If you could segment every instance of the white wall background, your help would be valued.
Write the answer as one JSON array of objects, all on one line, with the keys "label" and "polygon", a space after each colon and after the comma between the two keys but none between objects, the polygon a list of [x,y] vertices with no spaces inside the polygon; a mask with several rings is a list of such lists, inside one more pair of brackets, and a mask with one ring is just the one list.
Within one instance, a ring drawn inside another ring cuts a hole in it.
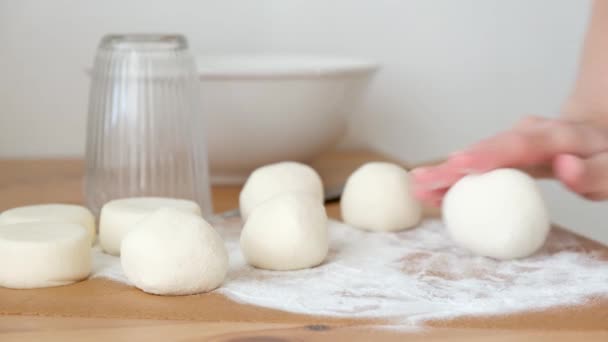
[{"label": "white wall background", "polygon": [[196,52],[301,52],[361,56],[379,61],[383,66],[352,122],[352,130],[345,143],[353,145],[369,144],[406,160],[419,161],[437,157],[507,126],[526,113],[555,115],[572,82],[589,8],[589,1],[553,0],[296,0],[261,0],[255,1],[221,0],[186,1],[138,0],[123,1],[33,0],[0,0],[0,156],[80,155],[83,151],[88,82],[82,71],[92,60],[96,45],[102,35],[108,32],[184,32]]},{"label": "white wall background", "polygon": [[[530,113],[552,116],[556,115],[572,84],[589,10],[590,1],[552,0],[307,0],[257,0],[151,1],[0,0],[0,157],[79,155],[83,153],[88,83],[82,68],[90,64],[99,38],[107,32],[180,32],[187,35],[194,52],[302,52],[360,56],[379,61],[383,66],[353,118],[345,145],[369,145],[405,160],[415,162],[437,158],[510,125],[520,117]],[[587,235],[608,242],[608,229],[597,228],[597,221],[604,211],[605,204],[591,205],[568,195],[554,185],[548,185],[550,204],[559,223],[563,222]]]},{"label": "white wall background", "polygon": [[0,157],[28,156],[82,155],[84,150],[88,86],[88,81],[83,71],[85,67],[91,65],[97,44],[102,36],[109,32],[182,32],[187,35],[193,48],[198,51],[251,51],[260,48],[259,39],[263,37],[260,6],[254,1],[218,0],[195,1],[121,0],[98,1],[64,0],[45,1],[41,0],[0,0]]},{"label": "white wall background", "polygon": [[509,125],[519,117],[528,113],[555,115],[568,91],[575,73],[577,58],[587,20],[589,1],[519,0],[515,1],[487,0],[422,0],[406,1],[392,0],[370,1],[276,1],[268,2],[271,11],[265,35],[274,49],[294,51],[317,51],[348,54],[373,58],[385,65],[370,91],[368,98],[354,120],[349,142],[368,142],[403,159],[416,161],[439,157],[482,136],[488,135]]}]

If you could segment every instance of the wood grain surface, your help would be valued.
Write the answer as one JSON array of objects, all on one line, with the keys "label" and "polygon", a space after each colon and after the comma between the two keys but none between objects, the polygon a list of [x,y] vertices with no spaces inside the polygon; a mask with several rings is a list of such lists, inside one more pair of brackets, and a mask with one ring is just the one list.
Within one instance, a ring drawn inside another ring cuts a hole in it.
[{"label": "wood grain surface", "polygon": [[[0,288],[0,341],[36,341],[49,340],[72,341],[94,340],[201,341],[335,341],[339,340],[360,341],[401,341],[406,337],[411,340],[462,341],[467,340],[500,341],[513,340],[566,341],[571,340],[608,341],[608,298],[593,298],[577,306],[554,308],[548,310],[489,317],[464,317],[447,321],[429,322],[427,327],[420,330],[399,329],[382,326],[387,322],[342,319],[306,316],[235,303],[215,293],[182,297],[164,297],[148,295],[136,289],[106,280],[94,279],[67,286],[32,290],[13,290]],[[82,186],[83,164],[78,160],[0,160],[0,210],[21,205],[49,202],[83,203]],[[356,167],[367,161],[389,159],[375,153],[364,151],[330,152],[313,163],[328,186],[341,184]],[[222,186],[213,188],[214,205],[217,212],[236,208],[240,188],[236,186]],[[606,253],[608,249],[585,239],[586,250]],[[339,205],[334,203],[327,206],[330,217],[339,218]],[[430,210],[428,214],[433,216],[437,212]]]}]

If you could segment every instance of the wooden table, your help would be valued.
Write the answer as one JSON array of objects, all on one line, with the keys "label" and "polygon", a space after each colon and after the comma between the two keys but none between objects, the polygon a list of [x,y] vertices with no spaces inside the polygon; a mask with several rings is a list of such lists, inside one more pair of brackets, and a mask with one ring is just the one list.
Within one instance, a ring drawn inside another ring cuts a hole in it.
[{"label": "wooden table", "polygon": [[[381,329],[382,322],[312,317],[234,303],[220,295],[208,294],[197,298],[196,303],[188,297],[166,297],[150,296],[130,287],[100,279],[93,279],[69,286],[32,290],[0,290],[0,328],[0,341],[39,341],[46,340],[76,341],[91,340],[116,341],[166,341],[170,340],[191,341],[299,341],[303,340],[326,341],[368,341],[374,339],[378,341],[425,340],[467,341],[474,340],[492,341],[515,340],[565,341],[574,339],[589,341],[608,341],[608,299],[599,297],[582,306],[557,308],[536,312],[526,312],[505,316],[462,318],[448,321],[430,322],[429,327],[417,331]],[[83,163],[78,160],[0,160],[0,210],[21,205],[49,202],[83,203],[82,186]],[[364,151],[328,153],[313,164],[328,185],[340,184],[354,168],[367,161],[389,159],[378,154]],[[239,186],[218,186],[213,189],[215,211],[228,210],[237,206]],[[331,204],[327,206],[330,217],[339,218],[339,204]],[[592,250],[605,248],[591,242],[586,242]],[[187,316],[196,311],[196,321]]]}]

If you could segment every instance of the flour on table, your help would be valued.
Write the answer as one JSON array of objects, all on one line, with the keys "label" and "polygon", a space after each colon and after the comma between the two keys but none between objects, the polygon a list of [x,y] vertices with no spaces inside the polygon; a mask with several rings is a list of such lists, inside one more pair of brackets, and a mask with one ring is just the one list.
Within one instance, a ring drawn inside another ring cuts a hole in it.
[{"label": "flour on table", "polygon": [[[225,241],[230,257],[230,266],[226,280],[217,291],[238,302],[304,314],[364,318],[379,318],[412,325],[429,319],[445,319],[467,315],[489,315],[583,303],[587,299],[594,296],[608,296],[608,259],[606,254],[585,252],[579,239],[567,233],[553,231],[541,251],[525,259],[505,261],[473,256],[452,244],[440,220],[427,220],[415,229],[394,233],[372,233],[358,230],[336,221],[329,221],[330,251],[325,263],[315,268],[295,271],[271,271],[256,269],[247,265],[239,249],[240,220],[218,221],[214,225]],[[117,257],[106,255],[96,246],[94,253],[93,277],[103,277],[128,284]]]}]

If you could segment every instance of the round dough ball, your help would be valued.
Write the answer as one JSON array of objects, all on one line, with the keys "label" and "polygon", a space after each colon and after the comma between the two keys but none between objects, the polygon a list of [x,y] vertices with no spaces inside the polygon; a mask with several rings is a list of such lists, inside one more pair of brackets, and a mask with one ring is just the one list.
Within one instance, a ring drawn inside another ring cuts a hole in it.
[{"label": "round dough ball", "polygon": [[323,185],[320,177],[314,169],[304,164],[293,162],[281,162],[261,167],[255,170],[248,178],[240,194],[240,214],[245,221],[255,206],[281,193],[296,191],[308,193],[318,199],[319,203],[324,203]]},{"label": "round dough ball", "polygon": [[457,244],[469,250],[475,254],[500,259],[514,259],[528,256],[538,250],[544,243],[550,229],[550,221],[544,201],[534,180],[526,174],[518,170],[512,169],[499,169],[483,174],[466,176],[452,186],[444,198],[442,207],[444,223],[453,239]]},{"label": "round dough ball", "polygon": [[410,177],[406,170],[395,164],[383,162],[370,162],[357,169],[347,180],[341,199],[341,211],[344,222],[355,227],[372,231],[397,231],[413,227],[419,223],[422,212],[420,204],[413,196],[410,181]]},{"label": "round dough ball", "polygon": [[23,289],[58,286],[70,284],[87,278],[91,270],[91,255],[90,238],[86,231],[80,225],[72,223],[37,222],[8,224],[0,226],[0,286],[18,289]]},{"label": "round dough ball", "polygon": [[186,295],[207,292],[220,286],[224,279],[228,268],[228,255],[222,239],[218,234],[202,217],[171,208],[164,208],[150,215],[138,224],[123,240],[121,250],[121,263],[126,276],[138,288],[148,293],[163,295]]},{"label": "round dough ball", "polygon": [[94,242],[96,233],[95,230],[95,218],[91,212],[86,208],[82,206],[69,204],[40,204],[13,208],[5,211],[0,214],[0,225],[5,224],[32,222],[44,222],[67,223],[73,223],[81,225],[86,231],[89,237],[91,244]]},{"label": "round dough ball", "polygon": [[260,268],[272,270],[293,270],[313,267],[319,265],[326,258],[328,251],[328,241],[327,218],[324,206],[319,202],[318,198],[307,193],[292,192],[278,195],[256,207],[251,213],[243,228],[240,238],[240,244],[243,255],[250,265]]},{"label": "round dough ball", "polygon": [[196,203],[192,201],[180,199],[155,197],[134,197],[114,200],[107,203],[103,206],[100,214],[99,233],[99,238],[101,246],[105,252],[114,255],[119,255],[122,241],[126,234],[131,231],[136,224],[148,215],[162,208],[173,208],[182,211],[200,216],[201,212],[200,206]]}]

